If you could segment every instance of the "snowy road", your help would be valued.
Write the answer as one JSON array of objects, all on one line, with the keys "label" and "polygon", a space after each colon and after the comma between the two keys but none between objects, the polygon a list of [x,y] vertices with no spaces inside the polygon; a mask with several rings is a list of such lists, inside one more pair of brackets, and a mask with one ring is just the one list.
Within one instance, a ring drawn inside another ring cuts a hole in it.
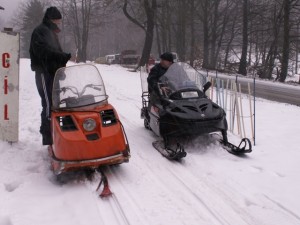
[{"label": "snowy road", "polygon": [[[257,103],[258,137],[254,152],[245,157],[237,157],[229,154],[208,137],[201,137],[186,144],[187,157],[181,163],[168,161],[152,148],[152,142],[156,137],[143,127],[143,122],[140,118],[141,94],[139,75],[117,66],[98,66],[105,82],[109,100],[117,110],[124,125],[129,139],[132,155],[129,163],[109,168],[106,172],[115,198],[100,200],[95,190],[99,180],[99,175],[95,175],[94,180],[90,181],[82,177],[75,179],[64,185],[57,185],[49,168],[49,162],[45,147],[40,145],[41,139],[38,132],[40,107],[33,75],[29,68],[29,60],[22,60],[21,69],[20,142],[11,146],[0,141],[0,225],[63,225],[104,224],[111,225],[118,224],[170,225],[280,225],[284,224],[293,225],[300,224],[300,198],[299,161],[300,157],[299,146],[300,123],[296,124],[294,118],[300,115],[300,108],[294,106],[271,102],[259,99]],[[229,140],[238,141],[237,137],[230,135]]]},{"label": "snowy road", "polygon": [[[298,106],[300,106],[300,87],[296,85],[288,85],[284,83],[275,82],[256,79],[255,90],[256,96],[262,98],[274,101],[291,104]],[[228,79],[231,80],[235,81],[237,79],[238,81],[241,85],[242,92],[248,94],[249,92],[248,87],[248,83],[249,83],[252,91],[253,93],[254,87],[254,83],[253,79],[242,77],[240,74],[238,77],[234,76],[230,76],[222,74],[218,74],[218,77],[222,80],[224,80],[224,85],[226,85]],[[213,73],[210,73],[210,76],[215,77],[217,76]]]}]

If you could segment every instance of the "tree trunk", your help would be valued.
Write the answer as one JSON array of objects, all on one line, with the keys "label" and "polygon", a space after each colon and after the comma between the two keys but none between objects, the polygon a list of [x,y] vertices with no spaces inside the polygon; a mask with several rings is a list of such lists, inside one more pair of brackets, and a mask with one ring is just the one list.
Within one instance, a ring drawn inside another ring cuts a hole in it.
[{"label": "tree trunk", "polygon": [[90,18],[92,1],[90,0],[82,0],[80,5],[79,3],[79,6],[76,0],[72,0],[71,5],[72,16],[74,21],[73,27],[74,31],[74,35],[76,47],[78,50],[78,62],[86,62],[87,58],[87,48],[89,35],[90,27]]},{"label": "tree trunk", "polygon": [[[223,39],[226,31],[225,30],[227,26],[228,22],[228,0],[227,2],[226,11],[223,19],[221,33],[220,33],[217,47],[214,58],[215,58],[215,62],[217,63],[219,60],[219,56],[222,45]],[[216,63],[214,66],[215,67],[216,67]],[[218,67],[217,69],[219,69]]]},{"label": "tree trunk", "polygon": [[209,67],[212,69],[216,69],[217,60],[216,59],[216,54],[217,36],[217,29],[218,29],[217,25],[219,15],[218,11],[218,7],[220,2],[219,0],[215,0],[214,3],[213,19],[211,29],[212,34],[211,37],[211,45],[210,60]]},{"label": "tree trunk", "polygon": [[191,36],[190,49],[191,47],[190,52],[190,56],[189,58],[191,67],[192,66],[194,66],[195,54],[195,21],[194,23],[195,15],[194,16],[195,8],[195,2],[194,0],[190,0],[190,5],[191,21]]},{"label": "tree trunk", "polygon": [[296,48],[295,52],[296,56],[296,60],[295,69],[295,74],[298,74],[298,69],[299,55],[298,56],[299,52],[299,24],[297,24],[297,33]]},{"label": "tree trunk", "polygon": [[246,76],[247,74],[247,58],[248,40],[248,0],[243,0],[243,36],[242,53],[239,68],[238,73],[243,75]]},{"label": "tree trunk", "polygon": [[162,53],[162,51],[161,44],[159,31],[157,23],[155,26],[156,34],[156,38],[157,46],[158,54],[161,55]]},{"label": "tree trunk", "polygon": [[208,18],[208,14],[209,14],[208,10],[209,2],[211,0],[205,0],[205,2],[203,8],[203,22],[202,20],[203,26],[203,62],[202,67],[205,68],[209,68],[209,35]]},{"label": "tree trunk", "polygon": [[284,36],[282,52],[282,61],[281,72],[279,80],[281,82],[285,82],[288,72],[289,59],[290,45],[290,8],[290,0],[284,0]]},{"label": "tree trunk", "polygon": [[147,19],[146,37],[145,40],[141,58],[138,67],[139,67],[143,66],[148,63],[148,62],[152,47],[154,32],[155,20],[154,22],[155,15],[155,11],[157,6],[156,4],[156,0],[152,0],[151,2],[152,2],[150,6],[149,1],[151,0],[144,0],[144,8],[146,13]]},{"label": "tree trunk", "polygon": [[152,47],[153,41],[155,22],[155,12],[157,7],[157,3],[156,0],[143,0],[141,3],[145,11],[146,17],[146,26],[130,15],[127,10],[128,0],[125,0],[124,3],[123,7],[123,11],[126,17],[132,22],[141,28],[145,31],[145,39],[141,57],[137,68],[143,66],[148,62]]},{"label": "tree trunk", "polygon": [[226,47],[225,54],[224,64],[224,68],[225,70],[228,62],[229,51],[232,43],[234,39],[235,29],[236,23],[236,19],[238,14],[236,14],[233,19],[231,30],[231,35]]}]

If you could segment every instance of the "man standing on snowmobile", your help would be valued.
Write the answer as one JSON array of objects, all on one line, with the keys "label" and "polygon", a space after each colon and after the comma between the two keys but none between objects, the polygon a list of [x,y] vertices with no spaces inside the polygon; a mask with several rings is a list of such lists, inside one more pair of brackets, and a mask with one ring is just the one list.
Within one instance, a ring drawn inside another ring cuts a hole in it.
[{"label": "man standing on snowmobile", "polygon": [[52,100],[51,99],[52,93],[52,89],[54,77],[56,70],[62,67],[65,67],[67,62],[71,58],[71,54],[63,52],[59,42],[57,34],[61,31],[58,26],[61,23],[62,15],[56,7],[49,7],[46,11],[43,20],[41,24],[35,28],[32,34],[31,38],[30,49],[29,49],[31,61],[31,68],[35,73],[36,85],[40,96],[42,101],[42,107],[40,132],[43,137],[43,145],[51,145],[52,143],[50,124]]},{"label": "man standing on snowmobile", "polygon": [[150,96],[149,100],[152,105],[155,102],[159,101],[160,97],[160,93],[159,89],[158,84],[159,79],[165,74],[168,69],[173,63],[174,61],[172,53],[168,52],[164,52],[160,57],[160,63],[155,65],[150,71],[149,75],[147,79],[148,85],[148,89]]}]

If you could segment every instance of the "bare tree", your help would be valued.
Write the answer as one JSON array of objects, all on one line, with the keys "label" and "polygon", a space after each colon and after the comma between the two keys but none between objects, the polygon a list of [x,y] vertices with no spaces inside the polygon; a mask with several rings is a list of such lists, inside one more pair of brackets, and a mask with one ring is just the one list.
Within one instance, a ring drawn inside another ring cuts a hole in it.
[{"label": "bare tree", "polygon": [[90,33],[92,29],[101,25],[101,18],[105,16],[105,11],[108,7],[112,1],[106,0],[66,0],[63,11],[65,14],[66,19],[66,23],[72,33],[73,38],[78,54],[78,61],[85,62],[87,59],[87,50],[89,41]]},{"label": "bare tree", "polygon": [[[145,0],[141,1],[129,0],[124,0],[123,11],[126,17],[132,22],[145,31],[145,40],[140,61],[138,67],[143,66],[147,63],[151,52],[153,41],[154,34],[155,20],[155,15],[157,7],[157,3],[156,0]],[[137,13],[140,9],[143,15]],[[146,14],[144,18],[143,14]]]},{"label": "bare tree", "polygon": [[298,0],[285,0],[283,1],[284,15],[284,22],[283,26],[284,32],[283,42],[282,51],[282,63],[280,76],[279,80],[280,82],[284,82],[285,81],[288,74],[289,61],[290,53],[290,38],[291,22],[292,24],[291,17],[291,10],[298,4]]},{"label": "bare tree", "polygon": [[25,2],[20,4],[19,8],[15,15],[14,20],[13,18],[12,22],[15,28],[19,30],[21,35],[21,56],[24,57],[29,57],[29,47],[30,43],[31,35],[35,27],[37,27],[42,21],[44,14],[44,10],[46,6],[46,5],[43,1],[37,0],[30,0],[29,2]]}]

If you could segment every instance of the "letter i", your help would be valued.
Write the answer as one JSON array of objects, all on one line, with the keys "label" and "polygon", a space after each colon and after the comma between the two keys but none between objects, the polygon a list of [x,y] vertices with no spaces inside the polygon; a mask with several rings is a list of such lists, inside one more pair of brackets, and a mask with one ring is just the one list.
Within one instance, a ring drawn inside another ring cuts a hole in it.
[{"label": "letter i", "polygon": [[8,81],[7,76],[5,76],[4,81],[4,95],[7,95],[8,93]]}]

